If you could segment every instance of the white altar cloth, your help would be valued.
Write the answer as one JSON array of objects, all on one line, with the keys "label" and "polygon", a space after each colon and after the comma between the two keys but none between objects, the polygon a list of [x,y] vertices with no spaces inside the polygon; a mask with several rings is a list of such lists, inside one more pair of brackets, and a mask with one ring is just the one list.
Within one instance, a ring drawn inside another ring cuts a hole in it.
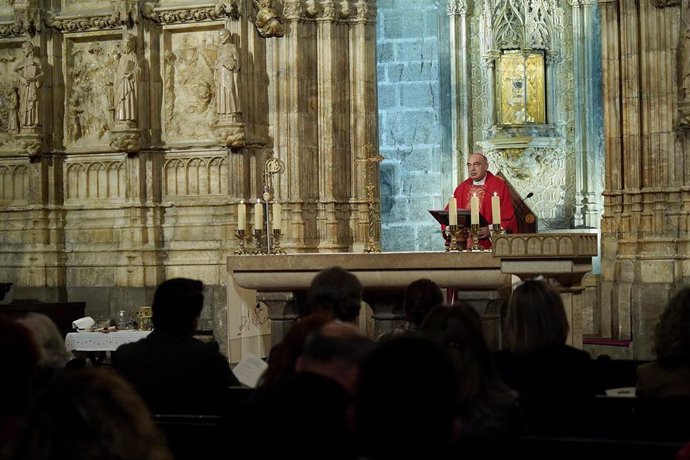
[{"label": "white altar cloth", "polygon": [[128,343],[137,341],[147,336],[151,331],[127,330],[121,330],[104,333],[105,332],[80,332],[68,333],[65,340],[66,349],[70,352],[75,351],[91,352],[106,351],[114,351],[121,345]]}]

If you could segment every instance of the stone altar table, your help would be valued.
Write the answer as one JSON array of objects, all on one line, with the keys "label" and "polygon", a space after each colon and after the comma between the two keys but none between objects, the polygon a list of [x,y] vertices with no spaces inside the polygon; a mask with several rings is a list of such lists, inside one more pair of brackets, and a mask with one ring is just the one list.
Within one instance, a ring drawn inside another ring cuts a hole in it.
[{"label": "stone altar table", "polygon": [[493,291],[510,286],[512,274],[524,279],[540,275],[558,281],[571,326],[570,343],[582,348],[582,307],[577,297],[583,290],[581,282],[584,275],[592,269],[591,260],[597,253],[597,235],[577,233],[521,234],[495,236],[493,251],[472,252],[332,253],[276,255],[235,255],[227,257],[228,347],[227,354],[232,362],[238,362],[245,352],[266,356],[272,345],[280,340],[296,316],[287,306],[289,302],[307,289],[312,279],[320,270],[332,266],[341,266],[356,275],[363,285],[365,301],[370,302],[375,318],[391,306],[386,300],[398,298],[409,283],[423,277],[432,279],[443,288],[478,291]]}]

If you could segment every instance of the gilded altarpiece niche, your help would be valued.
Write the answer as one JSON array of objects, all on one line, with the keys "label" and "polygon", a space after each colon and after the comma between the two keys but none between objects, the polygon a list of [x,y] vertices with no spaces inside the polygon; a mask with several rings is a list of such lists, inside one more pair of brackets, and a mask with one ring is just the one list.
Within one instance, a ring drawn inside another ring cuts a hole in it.
[{"label": "gilded altarpiece niche", "polygon": [[76,38],[67,41],[65,52],[69,63],[66,69],[66,78],[65,142],[68,148],[77,148],[96,145],[108,146],[108,133],[112,126],[114,110],[113,75],[119,54],[119,36],[95,41],[90,37]]},{"label": "gilded altarpiece niche", "polygon": [[544,124],[546,120],[545,111],[545,85],[544,58],[542,53],[533,53],[525,54],[518,51],[506,51],[500,57],[498,63],[497,81],[498,105],[498,123],[505,125],[520,125],[528,123]]},{"label": "gilded altarpiece niche", "polygon": [[167,33],[165,37],[165,50],[162,57],[164,73],[163,107],[164,135],[166,143],[173,143],[189,141],[204,141],[213,139],[211,127],[216,120],[215,107],[215,98],[214,63],[216,59],[218,42],[216,30],[199,31],[176,31]]},{"label": "gilded altarpiece niche", "polygon": [[568,136],[574,129],[573,25],[570,9],[560,6],[558,2],[539,0],[486,0],[474,2],[473,20],[469,24],[469,42],[471,94],[471,118],[473,148],[484,152],[489,157],[491,170],[503,172],[514,187],[524,195],[532,191],[534,195],[528,203],[539,215],[539,230],[553,228],[567,228],[572,225],[571,211],[575,194],[575,184],[573,180],[573,145]]}]

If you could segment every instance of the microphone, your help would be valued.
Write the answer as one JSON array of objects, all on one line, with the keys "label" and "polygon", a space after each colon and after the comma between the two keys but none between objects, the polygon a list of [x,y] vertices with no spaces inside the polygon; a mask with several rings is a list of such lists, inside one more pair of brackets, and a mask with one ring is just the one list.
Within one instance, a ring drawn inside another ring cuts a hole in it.
[{"label": "microphone", "polygon": [[534,195],[533,192],[529,192],[522,200],[523,201],[530,198]]}]

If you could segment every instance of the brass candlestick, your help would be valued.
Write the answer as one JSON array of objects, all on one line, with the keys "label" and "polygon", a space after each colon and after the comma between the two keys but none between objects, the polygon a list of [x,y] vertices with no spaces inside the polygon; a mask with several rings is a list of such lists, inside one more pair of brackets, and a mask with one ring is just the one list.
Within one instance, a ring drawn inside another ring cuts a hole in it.
[{"label": "brass candlestick", "polygon": [[235,234],[239,241],[239,247],[234,252],[235,254],[240,255],[245,255],[250,253],[246,248],[246,243],[250,242],[252,238],[251,235],[247,235],[245,230],[237,228]]},{"label": "brass candlestick", "polygon": [[275,255],[282,254],[286,254],[286,251],[280,247],[281,231],[280,229],[273,229],[272,234],[273,232],[272,246],[271,250],[271,254]]},{"label": "brass candlestick", "polygon": [[263,229],[254,229],[255,248],[252,254],[258,255],[267,254],[262,243],[263,238],[265,237],[265,233]]},{"label": "brass candlestick", "polygon": [[466,249],[467,240],[466,231],[465,227],[463,227],[456,225],[450,225],[448,226],[450,238],[450,243],[446,250],[450,252],[451,251],[462,251]]},{"label": "brass candlestick", "polygon": [[472,239],[472,244],[471,251],[479,251],[482,249],[479,245],[479,240],[478,236],[479,230],[479,224],[471,224],[470,229],[470,231]]},{"label": "brass candlestick", "polygon": [[506,233],[506,230],[499,224],[492,224],[491,228],[490,226],[490,230],[492,241],[494,235],[502,235]]}]

